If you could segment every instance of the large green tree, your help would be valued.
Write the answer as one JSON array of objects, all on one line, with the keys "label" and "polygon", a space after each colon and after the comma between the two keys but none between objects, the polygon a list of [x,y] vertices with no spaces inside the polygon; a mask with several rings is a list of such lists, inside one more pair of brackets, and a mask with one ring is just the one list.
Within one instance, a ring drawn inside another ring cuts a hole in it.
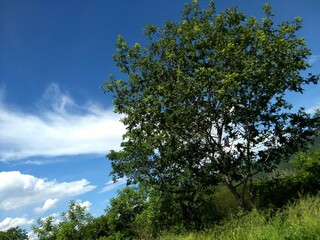
[{"label": "large green tree", "polygon": [[248,208],[244,195],[251,192],[252,178],[256,173],[273,169],[281,158],[303,147],[311,138],[317,125],[317,119],[305,113],[303,109],[294,112],[290,103],[285,99],[285,94],[291,92],[302,93],[304,84],[317,83],[319,77],[310,74],[305,78],[300,73],[309,67],[307,60],[310,53],[303,38],[296,35],[301,26],[301,19],[297,18],[293,21],[286,21],[278,25],[274,24],[270,5],[264,5],[265,16],[260,20],[253,17],[247,17],[235,8],[230,8],[220,13],[216,13],[213,1],[207,10],[201,9],[197,1],[185,5],[182,15],[182,21],[178,23],[169,21],[161,28],[148,24],[144,32],[149,42],[145,47],[137,43],[129,47],[123,37],[119,36],[116,44],[117,52],[114,56],[116,64],[128,78],[121,80],[112,76],[105,82],[104,91],[113,93],[115,111],[123,116],[122,120],[127,130],[123,138],[120,151],[111,151],[108,157],[111,161],[115,178],[126,175],[130,181],[151,184],[156,184],[164,189],[184,187],[185,190],[200,183],[205,186],[214,185],[218,180],[223,182],[236,198],[243,208]]}]

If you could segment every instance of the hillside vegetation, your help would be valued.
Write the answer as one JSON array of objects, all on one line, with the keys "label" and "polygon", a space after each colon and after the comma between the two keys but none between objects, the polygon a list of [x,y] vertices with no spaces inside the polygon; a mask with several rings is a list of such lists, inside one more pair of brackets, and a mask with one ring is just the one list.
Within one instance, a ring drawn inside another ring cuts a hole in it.
[{"label": "hillside vegetation", "polygon": [[196,240],[207,239],[236,240],[240,239],[247,240],[265,239],[263,240],[300,239],[320,239],[320,197],[319,193],[320,187],[320,149],[318,145],[319,137],[317,137],[314,145],[309,151],[296,154],[289,163],[282,166],[290,166],[289,169],[283,168],[277,171],[277,176],[271,174],[263,179],[255,180],[256,192],[256,203],[251,212],[245,213],[237,208],[235,201],[225,188],[221,188],[216,191],[215,203],[222,219],[220,223],[203,231],[194,231],[179,235],[175,234],[165,234],[159,239],[164,240]]},{"label": "hillside vegetation", "polygon": [[[70,203],[68,212],[62,214],[62,219],[59,223],[52,217],[45,219],[39,219],[38,224],[33,227],[34,232],[38,235],[40,240],[49,239],[99,240],[145,239],[176,240],[209,239],[241,239],[245,240],[256,239],[320,239],[320,148],[315,148],[305,152],[300,152],[293,157],[291,161],[293,169],[288,172],[284,171],[275,175],[271,174],[264,179],[255,179],[254,184],[254,194],[255,198],[250,211],[246,211],[239,206],[236,200],[223,184],[207,195],[204,193],[198,196],[202,200],[197,209],[198,216],[189,215],[192,221],[184,222],[179,203],[181,199],[179,195],[164,193],[160,193],[155,189],[139,187],[127,187],[119,191],[118,196],[110,200],[110,205],[106,209],[104,215],[96,218],[85,212],[85,208],[75,204],[75,202]],[[195,224],[201,224],[200,228]]]},{"label": "hillside vegetation", "polygon": [[234,216],[229,220],[206,231],[198,233],[192,233],[181,235],[168,234],[160,238],[162,240],[207,240],[211,239],[228,240],[267,240],[302,239],[320,239],[320,195],[312,197],[304,197],[300,199],[295,204],[290,204],[280,211],[273,213],[269,211],[261,212],[263,211],[254,210],[248,214],[243,216],[238,215]]}]

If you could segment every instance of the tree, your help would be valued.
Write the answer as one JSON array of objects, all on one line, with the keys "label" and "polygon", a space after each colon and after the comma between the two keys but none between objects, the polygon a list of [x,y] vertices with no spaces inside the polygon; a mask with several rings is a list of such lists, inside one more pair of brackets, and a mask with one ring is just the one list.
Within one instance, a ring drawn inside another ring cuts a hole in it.
[{"label": "tree", "polygon": [[160,186],[164,189],[190,185],[201,182],[213,186],[218,180],[223,182],[236,198],[241,207],[248,209],[250,204],[244,200],[246,193],[251,193],[253,175],[259,172],[272,170],[282,158],[302,148],[311,140],[318,123],[318,118],[310,116],[302,109],[296,112],[292,112],[292,106],[284,96],[289,92],[303,93],[303,85],[318,82],[319,76],[310,74],[303,78],[300,73],[308,68],[307,57],[311,54],[303,38],[296,36],[296,32],[301,28],[301,19],[297,18],[293,21],[286,21],[277,26],[274,25],[270,5],[264,5],[265,17],[259,20],[253,17],[247,17],[235,8],[230,8],[217,15],[213,1],[207,10],[202,10],[196,0],[184,7],[181,23],[167,21],[163,28],[148,24],[144,32],[150,43],[144,47],[137,43],[130,47],[120,35],[116,43],[117,49],[114,59],[121,72],[129,76],[126,80],[117,79],[111,75],[103,88],[105,92],[112,92],[116,112],[123,115],[122,120],[127,130],[123,137],[120,151],[111,151],[108,156],[112,163],[114,179],[127,175],[130,184],[137,182]]},{"label": "tree", "polygon": [[138,226],[135,220],[137,216],[141,213],[144,208],[146,204],[147,198],[146,192],[141,188],[130,187],[126,187],[118,192],[118,197],[110,199],[110,206],[106,208],[106,217],[111,236],[110,238],[114,237],[116,239],[134,239],[138,237],[139,231]]},{"label": "tree", "polygon": [[46,218],[39,218],[37,221],[37,225],[33,225],[32,228],[33,232],[38,235],[39,240],[55,240],[57,235],[58,229],[57,225],[54,224],[54,220],[55,220],[54,216],[50,216]]},{"label": "tree", "polygon": [[91,239],[86,237],[84,233],[85,232],[81,232],[88,224],[92,223],[93,219],[92,215],[86,212],[86,208],[78,204],[74,201],[70,201],[69,206],[69,210],[61,215],[63,221],[57,221],[60,223],[55,223],[55,216],[50,216],[46,218],[37,220],[38,226],[32,226],[32,230],[36,233],[40,240],[49,240],[53,239],[62,240],[68,240]]},{"label": "tree", "polygon": [[3,240],[27,240],[28,238],[28,236],[26,230],[22,229],[19,227],[14,227],[16,228],[11,228],[4,232],[0,231],[0,239]]},{"label": "tree", "polygon": [[88,223],[80,229],[80,236],[83,238],[81,239],[89,240],[93,240],[102,239],[102,238],[110,235],[110,232],[107,221],[107,216],[105,215],[103,215],[93,219],[94,220]]},{"label": "tree", "polygon": [[57,234],[57,239],[60,240],[70,240],[75,239],[73,240],[85,239],[83,235],[82,237],[81,231],[85,226],[93,221],[93,218],[91,214],[86,212],[86,207],[84,207],[74,201],[70,201],[69,206],[69,210],[66,212],[62,214],[62,222],[59,223],[59,230]]},{"label": "tree", "polygon": [[157,239],[162,232],[169,232],[179,234],[194,230],[199,230],[211,225],[219,220],[215,206],[214,199],[213,190],[200,188],[198,190],[190,189],[192,190],[186,188],[184,192],[178,192],[164,191],[155,187],[147,188],[147,200],[142,211],[135,219],[136,225],[140,226],[138,231],[140,239]]}]

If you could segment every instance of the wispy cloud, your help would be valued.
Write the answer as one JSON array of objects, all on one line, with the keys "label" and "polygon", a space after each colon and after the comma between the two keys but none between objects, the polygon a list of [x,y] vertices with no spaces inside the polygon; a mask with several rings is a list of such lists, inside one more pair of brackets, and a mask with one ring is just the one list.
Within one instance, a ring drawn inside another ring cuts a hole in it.
[{"label": "wispy cloud", "polygon": [[306,109],[306,112],[310,114],[312,114],[316,113],[317,109],[320,109],[320,102],[317,102],[316,104]]},{"label": "wispy cloud", "polygon": [[0,209],[7,210],[11,210],[23,207],[31,206],[35,204],[42,204],[42,207],[36,208],[35,212],[39,213],[47,211],[55,205],[58,200],[66,198],[80,195],[93,190],[96,187],[92,185],[85,179],[77,181],[59,183],[55,181],[49,181],[46,179],[42,179],[31,175],[23,174],[18,171],[12,171],[10,172],[0,172]]},{"label": "wispy cloud", "polygon": [[126,129],[120,121],[120,117],[111,110],[106,110],[96,103],[88,102],[82,106],[78,104],[67,94],[62,92],[57,84],[51,84],[45,92],[39,105],[43,111],[36,113],[30,113],[10,108],[3,102],[4,94],[2,89],[0,93],[0,161],[4,161],[17,160],[32,157],[44,156],[51,157],[56,156],[86,154],[105,154],[111,149],[119,148],[122,136]]},{"label": "wispy cloud", "polygon": [[14,218],[7,217],[2,221],[0,223],[0,231],[6,231],[11,228],[13,228],[19,226],[24,226],[33,224],[34,220],[27,219],[26,217],[22,217]]},{"label": "wispy cloud", "polygon": [[29,159],[18,164],[28,165],[43,166],[43,165],[54,164],[61,162],[63,162],[63,160],[61,159],[50,159],[52,158],[48,159],[44,158],[45,159],[34,160],[36,159],[32,160]]},{"label": "wispy cloud", "polygon": [[119,186],[126,184],[127,180],[127,178],[125,177],[123,178],[121,178],[116,181],[118,182],[114,182],[113,180],[108,181],[105,186],[99,193],[102,193],[110,191],[118,187]]},{"label": "wispy cloud", "polygon": [[57,203],[60,200],[56,199],[47,199],[43,205],[42,207],[35,208],[35,212],[39,214],[39,213],[43,213],[55,207]]},{"label": "wispy cloud", "polygon": [[313,65],[317,62],[320,61],[320,55],[313,55],[309,57],[308,60],[309,64]]}]

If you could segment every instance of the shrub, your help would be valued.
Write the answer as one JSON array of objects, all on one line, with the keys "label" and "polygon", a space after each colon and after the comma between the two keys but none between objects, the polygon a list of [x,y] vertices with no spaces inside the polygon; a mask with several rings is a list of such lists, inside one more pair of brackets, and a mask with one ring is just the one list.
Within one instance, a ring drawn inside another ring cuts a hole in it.
[{"label": "shrub", "polygon": [[302,195],[313,195],[318,193],[320,189],[320,149],[311,149],[306,152],[301,152],[297,154],[291,161],[294,167],[294,171],[288,174],[282,175],[269,179],[259,180],[255,182],[255,203],[258,208],[267,208],[271,207],[280,208],[289,202],[299,198]]}]

